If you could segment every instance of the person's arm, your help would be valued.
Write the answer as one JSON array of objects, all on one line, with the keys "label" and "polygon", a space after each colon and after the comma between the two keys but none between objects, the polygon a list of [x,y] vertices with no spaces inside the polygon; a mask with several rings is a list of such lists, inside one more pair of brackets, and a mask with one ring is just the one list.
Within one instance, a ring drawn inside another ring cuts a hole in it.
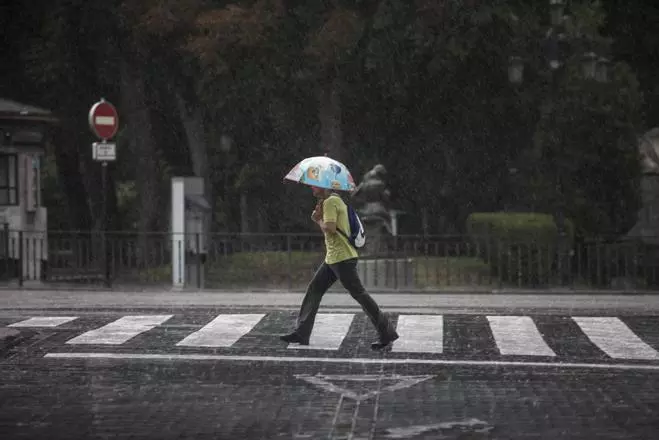
[{"label": "person's arm", "polygon": [[317,222],[323,232],[334,234],[337,231],[336,226],[336,222],[326,222],[322,219]]}]

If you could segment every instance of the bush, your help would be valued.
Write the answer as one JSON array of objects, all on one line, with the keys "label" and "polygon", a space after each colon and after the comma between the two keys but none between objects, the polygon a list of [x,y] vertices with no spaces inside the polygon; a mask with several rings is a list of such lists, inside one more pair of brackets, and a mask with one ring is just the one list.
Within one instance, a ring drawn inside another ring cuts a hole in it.
[{"label": "bush", "polygon": [[[519,285],[536,285],[549,283],[553,267],[556,261],[558,240],[559,236],[557,227],[551,215],[536,213],[474,213],[468,217],[466,227],[471,240],[476,244],[479,256],[487,262],[502,282],[513,282]],[[571,248],[574,228],[570,221],[566,221],[568,239]]]}]

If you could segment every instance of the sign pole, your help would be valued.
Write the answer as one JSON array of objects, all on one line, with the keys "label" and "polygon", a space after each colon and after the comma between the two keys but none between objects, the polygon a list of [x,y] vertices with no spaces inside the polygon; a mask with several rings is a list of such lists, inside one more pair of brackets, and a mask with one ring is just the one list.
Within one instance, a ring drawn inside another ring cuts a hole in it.
[{"label": "sign pole", "polygon": [[89,124],[92,131],[101,141],[93,143],[92,148],[93,159],[97,161],[101,162],[101,212],[102,218],[101,222],[102,260],[105,284],[108,288],[111,285],[110,276],[110,260],[108,257],[107,234],[108,225],[107,216],[107,162],[116,160],[116,144],[107,142],[117,133],[118,127],[118,114],[114,106],[103,98],[93,105],[89,113]]},{"label": "sign pole", "polygon": [[101,164],[101,173],[102,187],[101,191],[102,195],[102,234],[103,250],[104,276],[106,287],[111,287],[110,276],[110,267],[108,255],[107,237],[106,233],[108,228],[107,211],[107,161],[103,161]]}]

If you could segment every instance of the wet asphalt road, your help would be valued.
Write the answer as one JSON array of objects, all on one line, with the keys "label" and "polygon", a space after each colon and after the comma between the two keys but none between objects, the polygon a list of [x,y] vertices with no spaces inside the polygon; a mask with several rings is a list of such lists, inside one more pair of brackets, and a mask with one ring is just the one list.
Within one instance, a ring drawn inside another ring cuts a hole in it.
[{"label": "wet asphalt road", "polygon": [[[139,312],[145,315],[168,313],[173,317],[120,343],[69,345],[66,341],[114,322],[128,314],[124,311],[0,311],[0,325],[10,325],[37,316],[68,316],[76,319],[53,327],[19,327],[23,338],[0,354],[0,439],[450,439],[656,439],[659,435],[659,359],[620,359],[605,352],[607,341],[597,344],[567,316],[535,316],[530,318],[555,356],[505,355],[506,338],[487,327],[494,321],[479,315],[444,315],[441,352],[373,354],[368,346],[375,335],[363,313],[355,315],[337,350],[300,350],[288,348],[275,337],[288,330],[294,321],[293,312],[263,310],[264,318],[228,347],[184,347],[176,344],[224,311],[216,309]],[[612,314],[654,351],[659,350],[659,327],[656,316]],[[539,350],[538,342],[528,337],[519,339]],[[112,335],[128,335],[126,328]]]}]

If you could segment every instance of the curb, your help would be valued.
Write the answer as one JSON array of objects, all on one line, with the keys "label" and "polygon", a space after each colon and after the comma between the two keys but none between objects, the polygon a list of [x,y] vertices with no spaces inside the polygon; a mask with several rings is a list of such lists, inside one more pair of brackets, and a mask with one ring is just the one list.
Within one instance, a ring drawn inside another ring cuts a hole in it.
[{"label": "curb", "polygon": [[[604,296],[627,295],[641,295],[650,296],[659,295],[659,289],[598,289],[548,288],[529,289],[519,288],[485,288],[474,286],[476,287],[468,287],[426,290],[416,289],[411,290],[387,288],[367,287],[367,292],[375,294],[426,295],[430,294],[439,295],[488,294],[495,295],[499,294],[504,295],[599,295]],[[96,294],[111,293],[151,293],[156,294],[177,293],[233,294],[241,293],[250,294],[305,294],[304,289],[268,289],[264,288],[208,289],[185,288],[175,289],[170,286],[160,288],[133,286],[118,286],[113,288],[85,286],[57,286],[40,285],[10,286],[0,286],[0,291],[21,292],[29,291],[36,292],[68,292]],[[326,294],[343,294],[344,290],[340,288],[332,288]]]}]

